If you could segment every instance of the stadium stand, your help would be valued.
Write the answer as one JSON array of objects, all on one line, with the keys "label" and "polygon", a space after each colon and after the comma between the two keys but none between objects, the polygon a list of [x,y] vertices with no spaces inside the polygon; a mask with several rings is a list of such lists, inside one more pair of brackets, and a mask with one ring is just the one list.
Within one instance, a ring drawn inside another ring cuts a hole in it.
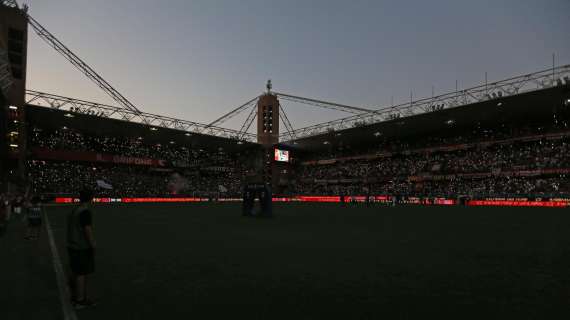
[{"label": "stadium stand", "polygon": [[[342,151],[338,150],[328,156],[322,153],[307,154],[296,170],[297,176],[287,193],[293,195],[317,195],[396,194],[422,196],[499,196],[514,195],[521,196],[558,195],[570,193],[570,186],[567,177],[570,172],[570,161],[566,155],[570,150],[570,131],[565,124],[552,123],[548,126],[488,128],[483,128],[460,135],[380,142],[374,149]],[[150,145],[139,139],[133,138],[88,135],[72,129],[36,130],[30,136],[30,143],[37,157],[29,161],[29,172],[34,192],[46,194],[73,194],[87,185],[98,185],[102,196],[167,196],[178,195],[228,197],[241,195],[244,170],[239,153],[214,152],[201,149],[193,149],[168,143]],[[103,155],[113,155],[111,163],[82,160],[94,152],[94,160],[104,160]]]},{"label": "stadium stand", "polygon": [[297,186],[292,192],[303,194],[396,194],[422,196],[438,196],[455,197],[459,195],[465,195],[470,197],[559,195],[570,193],[570,186],[567,177],[570,172],[570,162],[567,156],[569,150],[570,134],[566,124],[552,123],[546,126],[520,127],[505,127],[494,130],[489,128],[474,130],[465,135],[397,141],[386,141],[373,150],[369,149],[359,155],[354,149],[347,153],[337,150],[328,157],[321,153],[315,158],[304,161]]},{"label": "stadium stand", "polygon": [[[276,164],[272,193],[275,197],[320,196],[359,196],[416,197],[456,199],[523,198],[553,198],[570,199],[570,161],[568,156],[570,137],[568,98],[568,86],[533,91],[505,98],[501,104],[489,101],[351,128],[319,134],[280,143],[276,147],[291,151],[293,161]],[[258,172],[253,165],[259,155],[260,145],[204,134],[164,128],[150,128],[146,125],[102,117],[73,110],[67,111],[27,105],[28,129],[28,175],[32,192],[56,196],[74,196],[85,186],[97,188],[97,194],[102,197],[176,197],[241,198],[247,176]]]},{"label": "stadium stand", "polygon": [[87,135],[76,130],[64,129],[49,131],[37,129],[30,135],[30,145],[33,151],[33,159],[28,162],[29,174],[33,192],[45,194],[76,194],[81,188],[99,186],[98,196],[160,196],[184,194],[193,196],[232,195],[240,194],[242,170],[239,159],[235,154],[229,154],[222,151],[210,151],[203,149],[192,149],[167,142],[163,144],[148,144],[137,138],[131,138]]}]

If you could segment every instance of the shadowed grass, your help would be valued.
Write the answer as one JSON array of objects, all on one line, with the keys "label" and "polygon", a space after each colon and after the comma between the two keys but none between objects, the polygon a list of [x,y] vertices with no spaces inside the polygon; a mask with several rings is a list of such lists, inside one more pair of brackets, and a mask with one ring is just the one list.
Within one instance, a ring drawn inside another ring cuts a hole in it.
[{"label": "shadowed grass", "polygon": [[[562,209],[504,209],[445,207],[355,207],[341,208],[337,205],[291,204],[276,204],[274,219],[242,218],[239,204],[192,204],[188,205],[120,205],[96,207],[94,219],[98,241],[96,274],[93,278],[93,294],[102,302],[97,308],[80,312],[80,319],[103,319],[107,317],[126,319],[157,319],[166,316],[195,316],[211,318],[233,317],[253,319],[314,319],[319,318],[376,319],[381,316],[393,318],[415,318],[435,315],[460,318],[501,317],[522,319],[545,318],[567,311],[570,294],[570,212]],[[61,252],[64,252],[64,220],[69,207],[52,207],[49,212]]]}]

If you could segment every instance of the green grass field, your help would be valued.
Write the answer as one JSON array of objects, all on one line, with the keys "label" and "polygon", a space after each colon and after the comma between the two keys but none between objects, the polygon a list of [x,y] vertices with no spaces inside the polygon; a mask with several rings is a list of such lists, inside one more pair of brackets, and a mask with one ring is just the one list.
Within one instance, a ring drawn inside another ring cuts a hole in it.
[{"label": "green grass field", "polygon": [[[429,207],[342,207],[326,204],[279,204],[274,207],[275,219],[241,218],[239,204],[158,205],[119,205],[95,207],[94,223],[99,248],[96,253],[96,274],[92,276],[91,293],[100,303],[96,308],[78,311],[79,319],[261,319],[378,319],[383,316],[389,319],[402,319],[438,316],[448,318],[550,319],[570,312],[570,212],[566,209]],[[64,242],[65,216],[70,207],[49,207],[48,212],[60,252],[67,266]]]}]

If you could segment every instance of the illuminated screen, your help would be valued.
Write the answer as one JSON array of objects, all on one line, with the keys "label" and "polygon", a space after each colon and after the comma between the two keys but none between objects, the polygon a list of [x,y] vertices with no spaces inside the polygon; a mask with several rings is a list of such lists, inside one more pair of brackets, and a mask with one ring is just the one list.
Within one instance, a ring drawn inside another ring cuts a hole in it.
[{"label": "illuminated screen", "polygon": [[285,150],[275,149],[275,161],[285,162],[289,162],[289,151]]},{"label": "illuminated screen", "polygon": [[[518,207],[522,206],[527,207],[570,207],[570,201],[554,200],[533,201],[512,199],[514,200],[470,200],[466,202],[466,206],[514,206]],[[164,197],[162,198],[94,198],[93,202],[102,204],[125,203],[156,203],[179,202],[211,202],[211,199],[205,198],[172,198]],[[345,197],[335,196],[322,196],[317,195],[313,196],[304,196],[276,197],[272,198],[273,202],[350,202],[354,201],[359,202],[365,202],[367,196],[349,196]],[[426,201],[429,199],[425,198],[409,197],[402,203],[421,205],[457,205],[456,199],[435,198],[429,198],[433,201]],[[392,196],[386,195],[378,195],[374,196],[368,196],[371,202],[379,202],[388,203],[393,200]],[[55,203],[62,204],[68,204],[79,203],[79,198],[55,197]],[[221,198],[216,201],[225,202],[240,202],[244,199],[238,198]]]}]

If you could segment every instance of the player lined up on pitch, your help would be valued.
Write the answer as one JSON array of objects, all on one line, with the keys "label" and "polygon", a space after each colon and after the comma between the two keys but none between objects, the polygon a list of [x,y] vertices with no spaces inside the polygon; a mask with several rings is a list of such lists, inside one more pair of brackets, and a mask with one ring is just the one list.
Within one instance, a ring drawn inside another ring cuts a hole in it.
[{"label": "player lined up on pitch", "polygon": [[7,199],[5,199],[3,194],[0,193],[0,237],[1,237],[5,234],[7,226],[7,224],[9,220],[9,212],[8,203]]},{"label": "player lined up on pitch", "polygon": [[28,226],[25,238],[27,240],[38,240],[42,224],[42,212],[41,201],[38,196],[34,196],[31,200],[29,205],[27,205],[27,212]]},{"label": "player lined up on pitch", "polygon": [[80,204],[74,208],[67,216],[67,245],[71,274],[69,285],[71,290],[71,298],[75,309],[81,309],[93,306],[96,304],[87,296],[87,276],[94,273],[95,269],[95,253],[96,243],[93,230],[93,212],[90,206],[93,196],[91,191],[85,190],[80,192]]}]

